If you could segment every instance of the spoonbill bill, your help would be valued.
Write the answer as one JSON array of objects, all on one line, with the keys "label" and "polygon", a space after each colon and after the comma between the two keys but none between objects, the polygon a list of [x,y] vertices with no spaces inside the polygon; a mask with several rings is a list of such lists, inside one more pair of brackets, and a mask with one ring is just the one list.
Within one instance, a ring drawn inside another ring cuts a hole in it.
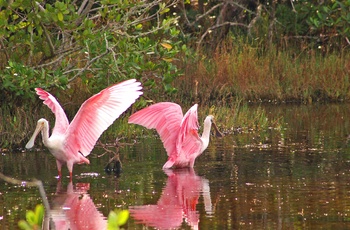
[{"label": "spoonbill bill", "polygon": [[43,118],[39,119],[34,133],[25,147],[28,149],[33,147],[36,136],[41,132],[43,143],[56,159],[59,178],[62,177],[61,171],[62,165],[66,164],[70,175],[70,179],[72,180],[73,165],[77,163],[90,163],[86,157],[90,154],[98,139],[105,130],[125,111],[129,108],[142,93],[141,91],[142,87],[140,82],[137,82],[134,78],[111,86],[94,95],[84,102],[71,122],[69,122],[64,111],[54,96],[40,88],[35,88],[36,92],[43,101],[44,104],[48,106],[55,115],[55,124],[51,136],[49,136],[49,124],[47,120]]},{"label": "spoonbill bill", "polygon": [[130,123],[141,125],[149,129],[156,129],[162,141],[168,156],[167,162],[163,165],[163,169],[174,167],[175,168],[181,168],[188,167],[193,168],[196,158],[209,146],[210,131],[212,123],[216,130],[217,128],[214,122],[214,118],[211,114],[205,118],[203,132],[201,137],[199,136],[198,131],[199,124],[198,123],[197,109],[198,105],[194,104],[183,117],[182,108],[178,104],[169,102],[160,102],[145,108],[131,115],[128,121]]}]

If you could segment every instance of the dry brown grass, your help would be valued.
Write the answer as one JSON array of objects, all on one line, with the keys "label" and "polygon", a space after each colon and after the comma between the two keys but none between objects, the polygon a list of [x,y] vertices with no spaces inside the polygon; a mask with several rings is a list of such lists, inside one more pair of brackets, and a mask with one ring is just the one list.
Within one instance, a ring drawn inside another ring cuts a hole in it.
[{"label": "dry brown grass", "polygon": [[323,56],[314,51],[298,54],[286,51],[278,52],[273,48],[262,55],[258,49],[248,45],[241,45],[234,46],[227,42],[220,47],[222,48],[215,51],[212,56],[201,55],[202,58],[189,65],[185,66],[186,70],[186,75],[176,81],[176,86],[179,90],[179,96],[185,101],[191,100],[206,103],[213,101],[218,104],[225,104],[230,103],[238,98],[247,101],[278,101],[309,102],[322,100],[329,101],[346,101],[350,100],[349,88],[350,86],[349,76],[350,72],[350,55],[343,56],[335,54],[331,54],[327,56]]}]

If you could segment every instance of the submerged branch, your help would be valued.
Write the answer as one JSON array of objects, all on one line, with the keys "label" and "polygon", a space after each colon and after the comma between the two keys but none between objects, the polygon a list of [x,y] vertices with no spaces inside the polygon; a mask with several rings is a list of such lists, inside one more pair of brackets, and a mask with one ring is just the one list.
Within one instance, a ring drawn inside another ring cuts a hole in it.
[{"label": "submerged branch", "polygon": [[[0,179],[1,179],[9,183],[26,187],[38,187],[39,191],[40,194],[45,208],[45,212],[46,216],[50,218],[51,221],[51,219],[50,206],[42,183],[40,180],[34,179],[31,181],[24,181],[12,178],[7,176],[2,173],[0,173]],[[45,227],[44,229],[46,229]]]}]

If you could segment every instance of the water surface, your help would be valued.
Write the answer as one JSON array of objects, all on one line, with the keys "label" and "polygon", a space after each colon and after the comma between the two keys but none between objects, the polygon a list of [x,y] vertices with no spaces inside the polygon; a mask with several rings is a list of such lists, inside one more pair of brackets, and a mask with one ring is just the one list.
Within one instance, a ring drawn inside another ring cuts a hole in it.
[{"label": "water surface", "polygon": [[[112,154],[103,154],[103,149],[95,148],[90,156],[91,165],[75,165],[73,182],[69,184],[69,178],[63,178],[60,184],[56,179],[57,171],[55,161],[48,151],[2,154],[0,164],[1,172],[21,180],[30,180],[34,178],[42,180],[52,209],[55,223],[63,229],[69,223],[72,228],[77,224],[93,229],[93,224],[105,225],[109,211],[117,208],[130,210],[131,216],[125,229],[170,229],[350,229],[350,150],[347,137],[350,133],[349,117],[350,111],[345,104],[331,105],[293,106],[264,106],[268,117],[279,122],[275,126],[258,132],[230,134],[223,138],[212,137],[208,149],[197,159],[194,169],[170,170],[162,171],[162,166],[166,161],[166,155],[159,138],[139,138],[137,144],[120,148],[123,171],[119,177],[105,173],[104,168]],[[0,225],[2,229],[16,229],[18,219],[25,219],[25,210],[34,208],[37,203],[42,203],[37,189],[5,183],[0,181],[0,203],[3,208],[0,212]],[[68,175],[67,169],[63,167],[63,175]]]}]

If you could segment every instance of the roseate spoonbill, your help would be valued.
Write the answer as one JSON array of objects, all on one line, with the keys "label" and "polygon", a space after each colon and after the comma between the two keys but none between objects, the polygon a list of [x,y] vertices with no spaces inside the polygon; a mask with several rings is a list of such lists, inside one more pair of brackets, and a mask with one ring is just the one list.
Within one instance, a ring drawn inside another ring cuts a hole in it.
[{"label": "roseate spoonbill", "polygon": [[134,79],[131,79],[109,87],[103,90],[97,94],[91,97],[82,104],[79,110],[70,124],[64,111],[56,99],[52,95],[40,88],[35,88],[36,92],[43,101],[43,103],[49,107],[55,115],[55,126],[49,138],[49,126],[48,121],[43,118],[39,119],[35,130],[26,147],[28,149],[33,147],[36,136],[41,132],[42,136],[42,141],[56,159],[59,177],[62,177],[61,170],[62,164],[66,164],[72,181],[73,164],[78,163],[85,163],[89,164],[89,160],[86,158],[90,153],[100,136],[123,112],[129,108],[142,93],[140,90],[142,89],[141,84]]},{"label": "roseate spoonbill", "polygon": [[160,137],[167,152],[168,157],[168,161],[164,164],[163,169],[167,168],[176,167],[176,168],[189,167],[193,168],[196,158],[208,147],[211,127],[212,123],[217,130],[213,115],[209,115],[205,118],[203,132],[200,138],[198,134],[198,129],[197,104],[193,105],[183,117],[182,108],[178,104],[169,102],[160,102],[145,108],[133,114],[129,118],[129,123],[141,125],[149,129],[156,129]]}]

